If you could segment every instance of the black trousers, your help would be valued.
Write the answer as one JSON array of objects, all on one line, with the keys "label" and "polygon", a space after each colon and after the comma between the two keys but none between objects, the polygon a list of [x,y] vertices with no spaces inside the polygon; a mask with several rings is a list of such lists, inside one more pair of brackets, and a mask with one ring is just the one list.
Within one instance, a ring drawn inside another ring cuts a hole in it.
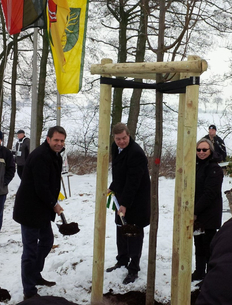
[{"label": "black trousers", "polygon": [[17,172],[20,179],[22,178],[22,174],[23,172],[24,166],[17,165]]},{"label": "black trousers", "polygon": [[51,226],[51,222],[47,226],[41,229],[26,227],[28,226],[21,225],[22,238],[23,246],[23,252],[21,262],[21,271],[23,288],[25,296],[31,296],[37,293],[36,283],[42,277],[41,274],[44,266],[45,260],[51,249],[53,244],[54,238]]},{"label": "black trousers", "polygon": [[213,238],[216,233],[216,229],[206,229],[205,232],[205,234],[194,236],[195,251],[195,255],[198,256],[203,256],[206,258],[206,262],[210,261],[209,260],[210,254],[210,244]]},{"label": "black trousers", "polygon": [[140,228],[140,232],[138,235],[134,236],[127,236],[123,234],[122,233],[121,226],[117,226],[117,244],[118,254],[116,258],[118,262],[118,264],[127,266],[128,268],[128,272],[131,273],[136,273],[140,270],[140,266],[139,265],[142,252],[144,233],[144,232],[143,228]]}]

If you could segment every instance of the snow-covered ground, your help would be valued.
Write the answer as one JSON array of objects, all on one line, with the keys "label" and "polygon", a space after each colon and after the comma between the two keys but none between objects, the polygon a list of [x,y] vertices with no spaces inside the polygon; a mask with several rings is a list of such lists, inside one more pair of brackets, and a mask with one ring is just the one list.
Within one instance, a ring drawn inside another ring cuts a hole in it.
[{"label": "snow-covered ground", "polygon": [[[78,222],[80,230],[78,234],[70,236],[62,236],[54,222],[53,227],[55,237],[54,248],[47,257],[43,275],[45,279],[56,281],[57,285],[50,288],[44,287],[39,287],[39,294],[43,296],[47,295],[51,295],[63,297],[70,301],[80,304],[90,304],[91,296],[92,267],[93,253],[93,243],[95,208],[95,200],[96,174],[82,176],[74,175],[70,177],[71,193],[70,198],[67,183],[67,177],[64,177],[68,198],[61,202],[68,222]],[[6,303],[11,305],[15,305],[23,300],[23,294],[20,273],[20,264],[22,249],[20,225],[12,220],[12,213],[15,195],[20,182],[17,173],[9,186],[9,192],[5,206],[3,227],[0,233],[0,276],[1,274],[0,286],[6,289],[10,292],[12,299]],[[174,199],[174,192],[175,180],[160,178],[160,209],[157,254],[157,267],[156,276],[155,299],[160,302],[166,303],[170,300],[172,250],[173,213]],[[143,291],[146,289],[149,231],[149,226],[145,230],[143,253],[141,260],[141,270],[139,273],[139,278],[133,283],[124,286],[122,282],[127,273],[126,269],[122,268],[109,273],[104,273],[104,293],[111,291],[116,294],[117,293],[123,294],[129,291]],[[115,238],[114,212],[108,208],[107,213],[105,256],[105,269],[115,264],[116,249]],[[224,191],[230,189],[232,178],[225,177],[223,183],[223,194],[224,208],[228,210],[228,202],[224,194]],[[223,214],[223,222],[229,219],[231,215],[228,211]],[[0,301],[0,305],[7,304]],[[59,216],[55,222],[60,221]]]}]

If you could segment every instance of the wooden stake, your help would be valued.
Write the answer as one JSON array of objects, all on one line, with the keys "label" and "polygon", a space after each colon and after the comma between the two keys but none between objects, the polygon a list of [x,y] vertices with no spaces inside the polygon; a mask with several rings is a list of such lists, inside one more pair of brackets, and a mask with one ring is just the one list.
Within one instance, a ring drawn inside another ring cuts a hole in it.
[{"label": "wooden stake", "polygon": [[[105,238],[106,216],[106,208],[108,180],[109,157],[110,123],[111,99],[111,85],[101,84],[100,87],[100,96],[99,119],[99,125],[97,167],[96,197],[95,217],[94,236],[93,268],[92,271],[92,284],[91,305],[98,304],[102,303],[103,291],[104,260],[105,252]],[[110,59],[102,59],[102,65],[113,62]]]},{"label": "wooden stake", "polygon": [[[198,114],[199,85],[186,86],[185,103],[185,111],[182,125],[183,127],[183,140],[178,146],[180,149],[182,145],[183,154],[180,158],[183,158],[183,164],[179,161],[177,170],[181,168],[182,172],[180,177],[177,176],[176,195],[176,200],[177,207],[175,208],[176,216],[180,218],[174,220],[178,222],[173,226],[177,231],[172,233],[179,235],[173,240],[177,243],[173,247],[174,251],[173,256],[173,262],[176,266],[173,266],[172,291],[172,305],[179,305],[181,304],[190,305],[191,299],[191,282],[192,260],[192,246],[193,242],[192,238],[193,234],[194,208],[195,184],[196,151],[197,120]],[[189,59],[191,60],[195,57],[189,56]],[[193,75],[191,72],[191,76],[199,76],[199,74]],[[176,267],[178,267],[178,271],[176,274]]]},{"label": "wooden stake", "polygon": [[[184,132],[184,126],[185,104],[185,94],[180,94],[179,99],[178,124],[177,144],[176,157],[176,162],[175,185],[175,199],[174,206],[173,229],[173,236],[172,269],[171,296],[171,300],[172,304],[177,305],[178,295],[179,261],[180,236],[181,228],[181,217],[182,195],[182,187],[184,171],[184,166],[183,162],[184,156],[183,146]],[[181,79],[185,77],[181,77]]]}]

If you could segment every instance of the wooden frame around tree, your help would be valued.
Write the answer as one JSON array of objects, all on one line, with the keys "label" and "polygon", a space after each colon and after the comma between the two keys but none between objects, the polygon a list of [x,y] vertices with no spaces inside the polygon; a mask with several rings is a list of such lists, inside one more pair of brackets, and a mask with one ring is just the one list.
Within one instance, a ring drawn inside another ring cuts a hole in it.
[{"label": "wooden frame around tree", "polygon": [[[199,85],[186,86],[186,93],[180,94],[179,99],[178,129],[177,144],[175,194],[173,235],[172,272],[171,297],[171,305],[190,305],[191,289],[191,283],[193,231],[195,180],[196,149]],[[105,250],[106,205],[107,197],[108,177],[110,142],[110,123],[112,86],[107,84],[100,84],[99,124],[98,150],[97,165],[96,197],[95,218],[93,260],[91,305],[102,304],[103,294],[104,262]],[[182,79],[200,75],[207,70],[207,62],[197,56],[189,56],[187,61],[172,62],[136,63],[119,63],[113,64],[111,59],[102,59],[101,64],[93,64],[91,67],[91,73],[101,75],[107,77],[118,76],[145,79],[156,79],[156,73],[174,73],[175,79]]]}]

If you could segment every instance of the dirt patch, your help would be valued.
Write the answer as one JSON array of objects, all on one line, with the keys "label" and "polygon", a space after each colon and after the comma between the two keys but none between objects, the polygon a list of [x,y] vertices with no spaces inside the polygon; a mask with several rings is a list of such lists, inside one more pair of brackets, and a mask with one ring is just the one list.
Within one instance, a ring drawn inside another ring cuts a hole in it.
[{"label": "dirt patch", "polygon": [[[114,294],[111,292],[104,294],[103,299],[103,304],[118,305],[145,305],[146,303],[146,293],[144,292],[132,291],[125,294]],[[196,290],[191,293],[191,305],[195,305],[195,303],[199,293],[199,290]],[[154,301],[154,305],[170,305],[170,301],[169,303],[161,303]]]}]

